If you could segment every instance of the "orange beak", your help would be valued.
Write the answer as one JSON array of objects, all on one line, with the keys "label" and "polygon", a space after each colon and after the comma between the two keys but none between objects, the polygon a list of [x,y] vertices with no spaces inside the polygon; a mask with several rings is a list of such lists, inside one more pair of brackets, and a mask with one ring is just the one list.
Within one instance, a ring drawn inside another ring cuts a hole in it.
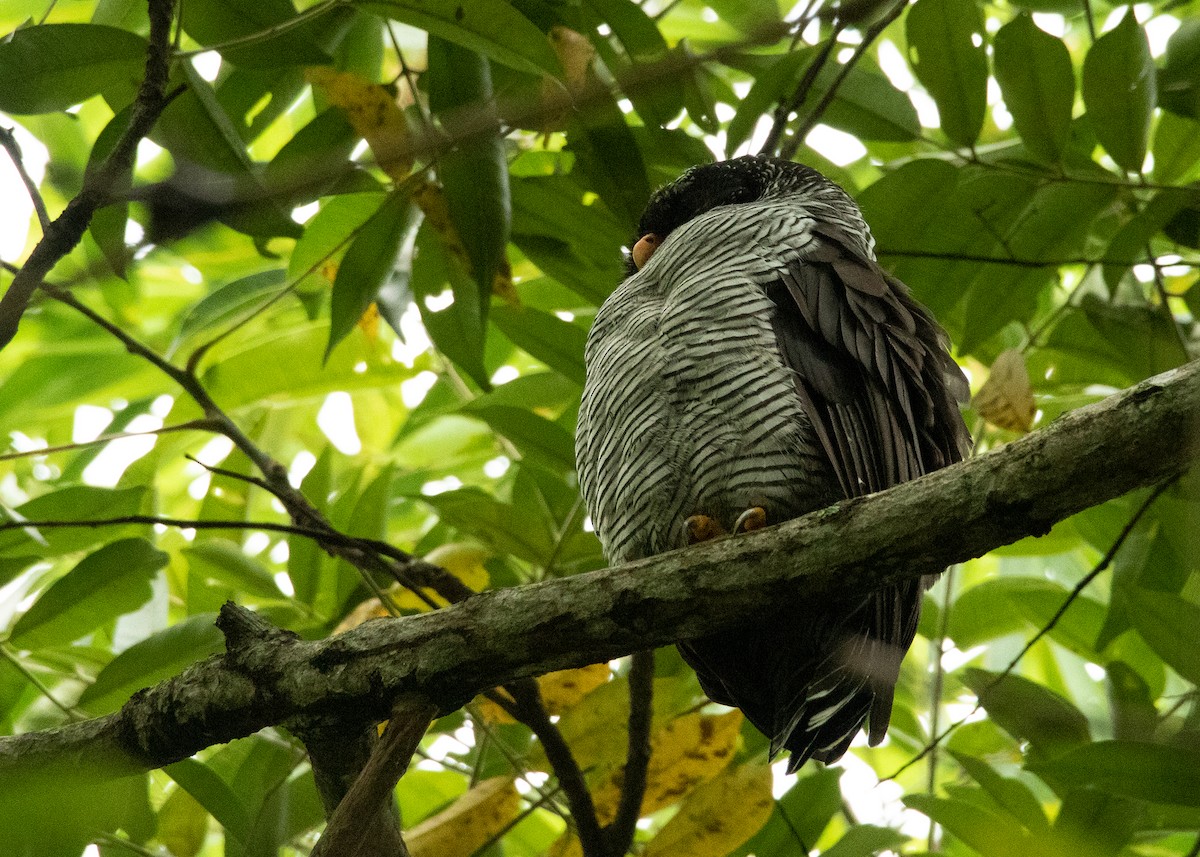
[{"label": "orange beak", "polygon": [[646,264],[661,243],[661,239],[655,234],[649,233],[638,240],[632,249],[632,257],[635,267],[639,270]]}]

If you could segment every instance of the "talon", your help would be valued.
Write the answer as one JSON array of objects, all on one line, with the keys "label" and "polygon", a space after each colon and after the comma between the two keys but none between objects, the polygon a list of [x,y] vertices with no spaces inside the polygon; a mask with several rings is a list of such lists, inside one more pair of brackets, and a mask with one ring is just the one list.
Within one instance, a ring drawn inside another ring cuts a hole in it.
[{"label": "talon", "polygon": [[767,526],[767,516],[765,510],[761,507],[756,506],[745,510],[737,519],[733,528],[733,533],[736,534],[761,529]]},{"label": "talon", "polygon": [[690,545],[714,539],[726,534],[718,520],[702,514],[698,514],[689,517],[685,520],[684,525],[686,536],[686,544]]}]

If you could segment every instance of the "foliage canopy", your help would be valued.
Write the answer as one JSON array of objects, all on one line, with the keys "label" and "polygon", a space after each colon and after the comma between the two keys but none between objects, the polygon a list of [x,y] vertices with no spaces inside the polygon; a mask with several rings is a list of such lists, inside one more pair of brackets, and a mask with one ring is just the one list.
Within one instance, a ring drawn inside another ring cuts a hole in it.
[{"label": "foliage canopy", "polygon": [[[885,263],[947,327],[978,394],[968,415],[980,451],[1000,445],[1064,412],[1186,361],[1197,352],[1200,284],[1200,2],[1160,0],[1131,7],[1066,0],[847,2],[836,8],[762,0],[301,0],[184,0],[174,31],[165,109],[70,251],[27,306],[0,308],[21,326],[0,357],[0,422],[11,449],[0,457],[0,655],[0,734],[16,734],[117,710],[133,693],[223,648],[212,615],[232,598],[306,638],[321,638],[370,616],[431,609],[428,602],[321,550],[309,536],[255,527],[290,522],[250,449],[264,450],[337,530],[386,542],[443,567],[472,590],[511,586],[603,566],[574,482],[572,441],[589,320],[624,273],[621,252],[651,191],[692,164],[761,148],[797,157],[838,181],[859,199]],[[920,852],[954,855],[1194,855],[1200,839],[1200,524],[1194,479],[1157,494],[1143,491],[1079,514],[1050,532],[957,567],[928,594],[917,644],[905,663],[888,741],[830,769],[811,764],[795,779],[772,773],[764,739],[735,712],[707,708],[694,677],[672,650],[657,652],[647,782],[636,846],[652,857]],[[301,743],[273,729],[109,787],[105,800],[62,802],[50,785],[31,819],[39,853],[246,855],[308,853],[325,819]],[[6,0],[0,22],[0,110],[20,127],[4,144],[28,169],[52,219],[94,178],[128,126],[147,58],[150,18],[137,0]],[[552,764],[530,728],[482,699],[432,725],[420,761],[395,790],[413,854],[577,854]],[[544,677],[541,694],[588,782],[601,825],[619,812],[632,679],[624,662]],[[47,229],[32,213],[8,248],[0,283],[8,287]],[[179,522],[153,527],[127,520],[140,514]],[[952,723],[940,748],[909,765]]]}]

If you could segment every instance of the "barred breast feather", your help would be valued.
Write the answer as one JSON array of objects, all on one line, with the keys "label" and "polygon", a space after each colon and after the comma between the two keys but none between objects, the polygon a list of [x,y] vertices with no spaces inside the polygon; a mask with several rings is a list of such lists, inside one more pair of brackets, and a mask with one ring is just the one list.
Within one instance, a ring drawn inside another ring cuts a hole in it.
[{"label": "barred breast feather", "polygon": [[[686,542],[685,522],[691,515],[708,515],[730,531],[741,512],[760,506],[774,524],[848,497],[876,491],[960,459],[970,442],[955,403],[965,395],[965,381],[946,351],[945,335],[907,290],[874,262],[870,234],[851,198],[812,169],[771,159],[748,158],[695,169],[656,197],[643,219],[643,230],[665,238],[648,262],[618,287],[598,312],[586,346],[588,375],[578,420],[577,455],[581,490],[608,560],[619,563],[679,547]],[[712,700],[739,707],[772,741],[772,750],[790,749],[793,770],[810,757],[831,761],[841,756],[868,717],[873,744],[885,735],[901,658],[914,637],[923,586],[917,582],[882,589],[851,608],[788,610],[733,631],[679,646]]]}]

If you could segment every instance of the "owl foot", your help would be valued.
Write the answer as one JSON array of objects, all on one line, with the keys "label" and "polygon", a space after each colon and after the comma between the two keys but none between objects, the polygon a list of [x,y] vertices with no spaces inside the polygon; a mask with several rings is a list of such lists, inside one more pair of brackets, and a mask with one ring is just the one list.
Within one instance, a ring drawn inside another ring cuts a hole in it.
[{"label": "owl foot", "polygon": [[761,529],[767,526],[767,516],[765,510],[761,507],[756,506],[748,509],[740,514],[733,528],[733,534],[737,534]]},{"label": "owl foot", "polygon": [[725,530],[717,519],[698,513],[687,518],[684,523],[687,544],[689,545],[711,540],[725,535]]}]

